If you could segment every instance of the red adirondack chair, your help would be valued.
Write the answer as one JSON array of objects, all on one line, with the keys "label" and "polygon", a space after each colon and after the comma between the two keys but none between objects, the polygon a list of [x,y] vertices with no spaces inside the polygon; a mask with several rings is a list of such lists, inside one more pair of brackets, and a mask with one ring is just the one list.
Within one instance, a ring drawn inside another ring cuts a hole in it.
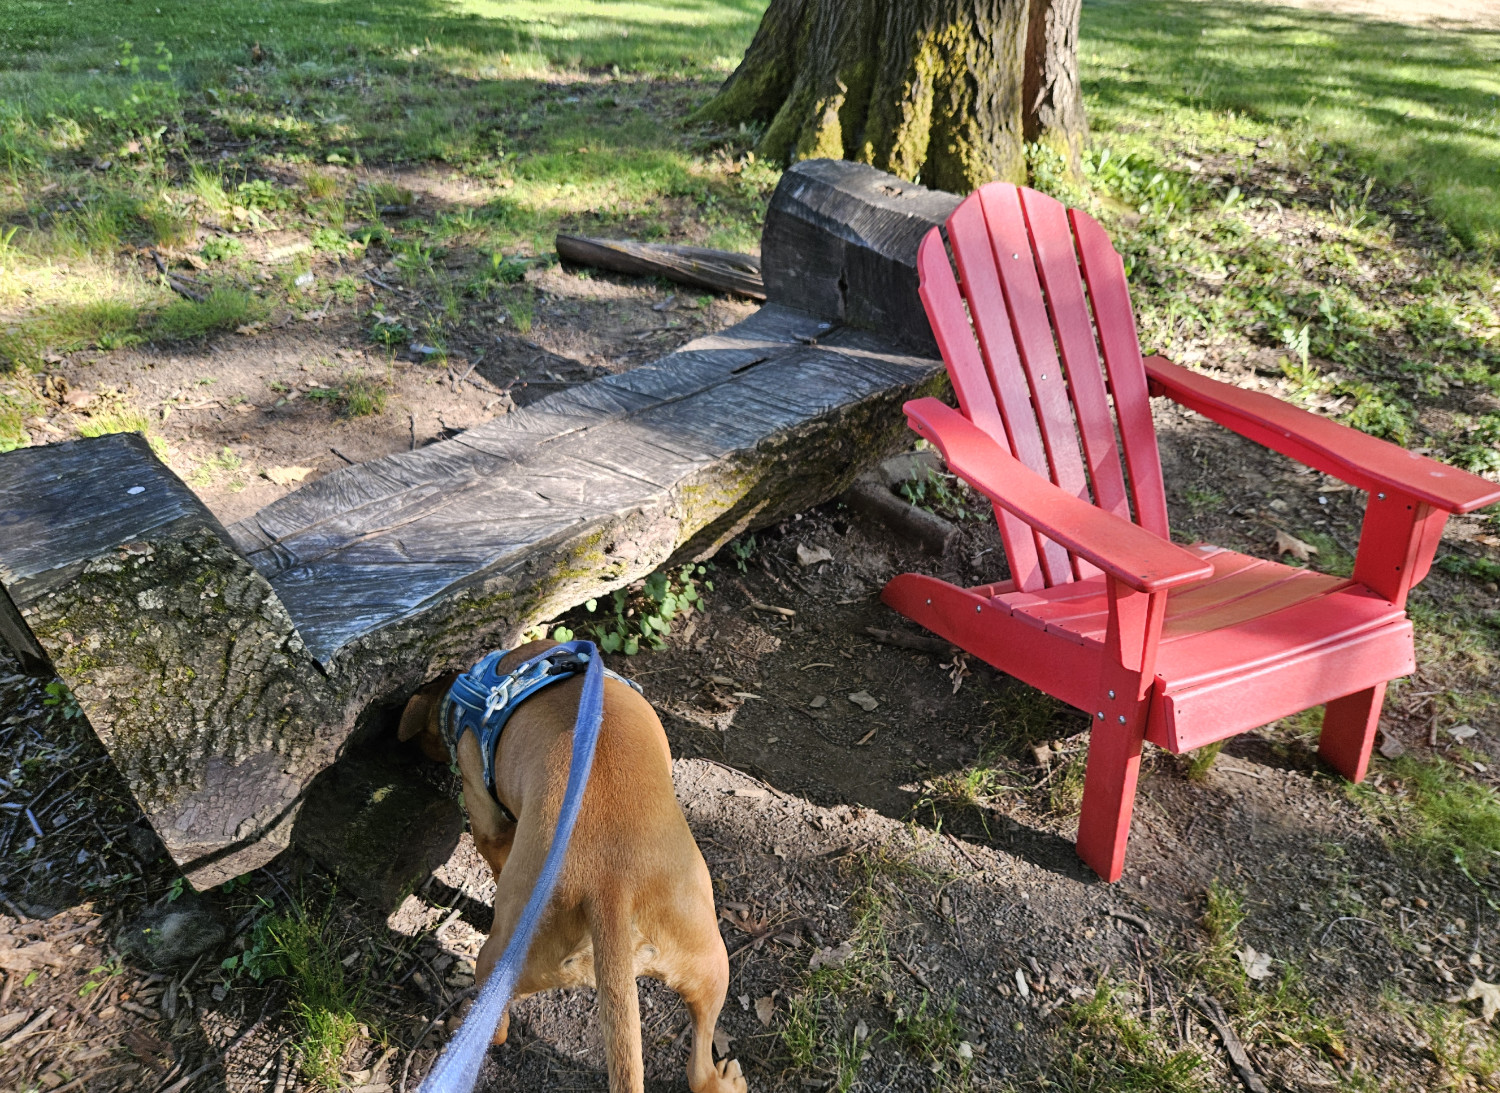
[{"label": "red adirondack chair", "polygon": [[[1122,261],[1097,221],[1033,190],[995,182],[969,196],[946,221],[962,288],[936,228],[919,249],[920,292],[961,409],[925,397],[905,404],[909,425],[941,451],[950,469],[993,501],[1013,579],[968,589],[911,572],[895,577],[883,591],[886,604],[997,668],[1090,714],[1093,719],[1077,845],[1082,859],[1109,882],[1121,877],[1143,740],[1182,753],[1326,702],[1319,754],[1354,782],[1364,778],[1387,682],[1414,669],[1413,634],[1403,606],[1410,588],[1428,573],[1447,513],[1464,513],[1500,500],[1500,486],[1260,394],[1227,385],[1155,357],[1142,360]],[[1147,395],[1164,395],[1250,439],[1370,493],[1352,581],[1201,544],[1185,547],[1170,541],[1163,480]]]}]

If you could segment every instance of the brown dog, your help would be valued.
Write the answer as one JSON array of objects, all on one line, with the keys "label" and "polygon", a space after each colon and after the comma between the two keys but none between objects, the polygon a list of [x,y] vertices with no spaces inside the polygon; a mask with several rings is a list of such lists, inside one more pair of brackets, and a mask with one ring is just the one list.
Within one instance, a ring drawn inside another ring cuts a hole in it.
[{"label": "brown dog", "polygon": [[[611,1093],[640,1093],[645,1089],[636,976],[655,977],[682,996],[693,1022],[693,1043],[687,1070],[692,1093],[746,1093],[747,1085],[736,1060],[712,1061],[712,1042],[730,977],[726,950],[718,930],[710,875],[675,797],[668,741],[651,704],[624,683],[606,677],[602,723],[591,774],[561,877],[516,986],[514,1002],[541,990],[586,985],[597,987]],[[480,749],[474,733],[465,733],[458,743],[458,763],[476,847],[495,872],[496,888],[492,929],[477,960],[476,979],[482,985],[507,945],[547,855],[564,795],[583,676],[543,689],[518,707],[501,734],[494,762],[496,793],[517,821],[510,822],[485,787]],[[449,762],[439,723],[440,703],[455,674],[429,683],[410,700],[401,719],[400,740],[416,737],[428,758]],[[513,650],[500,663],[506,673],[557,643],[543,640]],[[506,1041],[509,1010],[495,1032],[494,1044]]]}]

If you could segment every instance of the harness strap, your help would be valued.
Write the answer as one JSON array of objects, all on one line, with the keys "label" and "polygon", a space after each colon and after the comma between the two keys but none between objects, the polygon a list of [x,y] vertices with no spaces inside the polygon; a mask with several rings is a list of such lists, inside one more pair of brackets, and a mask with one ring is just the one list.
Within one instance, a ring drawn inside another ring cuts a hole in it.
[{"label": "harness strap", "polygon": [[[465,731],[474,733],[482,755],[484,787],[510,821],[517,819],[499,799],[496,791],[494,763],[501,732],[520,704],[544,688],[581,674],[599,653],[592,642],[580,640],[560,644],[529,659],[502,677],[497,667],[508,651],[499,649],[488,654],[455,681],[442,701],[439,721],[452,763],[457,763],[457,745]],[[601,665],[603,675],[616,679],[642,694],[640,686]]]}]

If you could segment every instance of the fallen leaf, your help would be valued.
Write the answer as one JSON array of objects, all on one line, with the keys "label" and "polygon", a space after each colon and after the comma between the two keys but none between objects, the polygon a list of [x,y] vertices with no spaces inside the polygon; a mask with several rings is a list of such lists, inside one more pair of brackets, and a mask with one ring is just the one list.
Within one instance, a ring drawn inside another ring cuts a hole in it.
[{"label": "fallen leaf", "polygon": [[774,1003],[771,996],[763,996],[755,1001],[755,1012],[763,1026],[769,1026],[774,1013]]},{"label": "fallen leaf", "polygon": [[53,949],[50,942],[43,941],[25,947],[0,950],[0,969],[9,972],[28,972],[43,966],[63,966],[65,962]]},{"label": "fallen leaf", "polygon": [[810,548],[804,544],[799,543],[796,548],[796,554],[799,565],[806,567],[833,560],[833,554],[825,548],[820,547]]},{"label": "fallen leaf", "polygon": [[1235,955],[1239,958],[1243,969],[1248,978],[1259,981],[1271,977],[1272,973],[1271,968],[1272,959],[1269,954],[1257,952],[1253,947],[1247,944],[1243,950],[1237,951]]},{"label": "fallen leaf", "polygon": [[857,1022],[853,1032],[853,1037],[856,1042],[862,1041],[868,1038],[870,1030],[866,1022],[861,1018]]},{"label": "fallen leaf", "polygon": [[813,697],[809,702],[809,706],[814,709],[819,709],[827,706],[827,696],[819,694]]},{"label": "fallen leaf", "polygon": [[238,413],[247,414],[256,412],[258,408],[253,403],[238,403],[233,406],[233,410]]},{"label": "fallen leaf", "polygon": [[853,955],[852,943],[846,940],[837,946],[817,950],[810,959],[809,970],[816,970],[821,967],[834,968],[842,967]]},{"label": "fallen leaf", "polygon": [[1379,749],[1381,755],[1388,759],[1396,759],[1406,751],[1404,744],[1392,734],[1382,729],[1381,731]]},{"label": "fallen leaf", "polygon": [[717,1028],[714,1034],[713,1041],[715,1050],[720,1058],[728,1056],[729,1044],[735,1038],[728,1035],[723,1028]]},{"label": "fallen leaf", "polygon": [[750,1008],[750,1004],[751,1000],[749,994],[737,996],[737,1000],[740,1004],[743,1010],[748,1012]]},{"label": "fallen leaf", "polygon": [[1318,554],[1318,549],[1314,546],[1299,539],[1284,531],[1278,530],[1276,534],[1274,547],[1278,556],[1290,553],[1296,559],[1302,561],[1308,561],[1312,555]]},{"label": "fallen leaf", "polygon": [[81,389],[75,389],[67,392],[62,401],[67,405],[75,407],[84,407],[94,400],[95,396],[93,392]]},{"label": "fallen leaf", "polygon": [[878,700],[873,697],[866,691],[861,690],[850,694],[847,697],[850,702],[858,706],[867,712],[875,710],[879,704]]},{"label": "fallen leaf", "polygon": [[1038,766],[1044,769],[1050,769],[1050,764],[1053,754],[1051,749],[1047,743],[1034,745],[1032,749],[1035,760]]},{"label": "fallen leaf", "polygon": [[1482,1009],[1482,1017],[1486,1022],[1490,1022],[1500,1010],[1500,985],[1492,984],[1476,978],[1465,996],[1465,1000],[1480,1000]]},{"label": "fallen leaf", "polygon": [[285,486],[304,481],[314,468],[295,466],[275,466],[262,471],[263,476],[278,485]]},{"label": "fallen leaf", "polygon": [[1447,729],[1448,733],[1456,740],[1462,741],[1477,735],[1477,730],[1470,725],[1466,724],[1461,724]]}]

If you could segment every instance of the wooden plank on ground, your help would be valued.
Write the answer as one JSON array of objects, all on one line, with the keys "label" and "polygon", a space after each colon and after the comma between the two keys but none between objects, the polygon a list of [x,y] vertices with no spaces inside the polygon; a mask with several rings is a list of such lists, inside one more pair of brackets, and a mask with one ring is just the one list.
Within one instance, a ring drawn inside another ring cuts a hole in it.
[{"label": "wooden plank on ground", "polygon": [[760,300],[766,299],[759,258],[752,255],[692,246],[646,243],[628,240],[609,240],[558,233],[555,244],[559,257],[568,263],[641,276],[659,276],[676,282]]}]

